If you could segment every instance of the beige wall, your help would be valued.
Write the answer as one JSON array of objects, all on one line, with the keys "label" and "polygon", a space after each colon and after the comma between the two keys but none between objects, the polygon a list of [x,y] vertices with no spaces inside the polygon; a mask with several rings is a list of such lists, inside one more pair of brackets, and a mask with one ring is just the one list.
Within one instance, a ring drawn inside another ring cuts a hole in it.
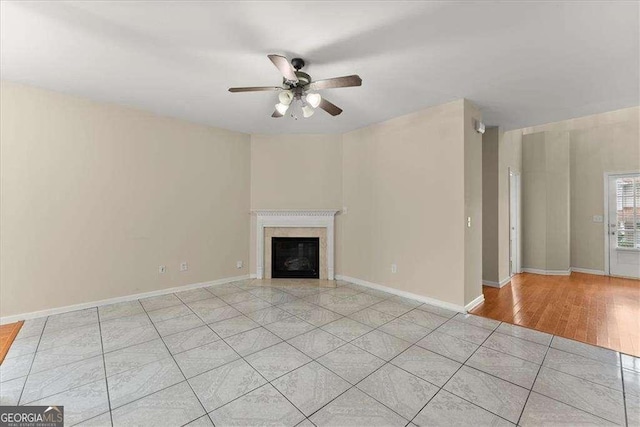
[{"label": "beige wall", "polygon": [[[131,109],[93,102],[69,96],[2,81],[0,127],[1,159],[0,168],[2,204],[0,209],[2,266],[0,274],[0,317],[246,274],[248,268],[236,269],[236,260],[248,260],[249,230],[246,223],[250,200],[250,141],[248,135],[192,124]],[[177,272],[181,260],[190,263],[188,272]],[[167,273],[159,276],[158,265],[167,265]]]},{"label": "beige wall", "polygon": [[565,131],[547,131],[524,135],[522,139],[523,154],[522,175],[523,189],[522,193],[523,227],[523,240],[522,267],[540,270],[564,272],[570,269],[570,182],[569,133]]},{"label": "beige wall", "polygon": [[571,132],[571,158],[572,162],[571,175],[572,198],[571,227],[571,263],[573,267],[596,270],[604,270],[604,249],[603,224],[593,222],[593,215],[604,215],[604,172],[613,172],[640,171],[640,129],[638,117],[640,109],[636,109],[634,114],[628,120],[613,124],[607,124],[588,129],[578,129]]},{"label": "beige wall", "polygon": [[[347,213],[336,216],[336,273],[463,305],[481,295],[482,254],[482,146],[479,134],[473,130],[473,121],[481,118],[478,109],[469,102],[461,100],[341,135],[254,135],[251,142],[251,209],[347,209]],[[251,218],[251,268],[255,273],[255,218]],[[466,216],[471,216],[473,228],[465,228]],[[398,264],[398,273],[391,274],[391,263]],[[435,209],[440,200],[446,204],[446,209]],[[460,268],[450,266],[452,262],[459,263]],[[458,249],[464,245],[464,254]]]},{"label": "beige wall", "polygon": [[[175,120],[131,109],[89,101],[8,82],[2,82],[0,173],[2,198],[0,210],[2,263],[0,316],[5,316],[240,275],[255,271],[255,223],[249,209],[349,209],[336,218],[336,273],[354,277],[463,306],[480,295],[483,244],[493,249],[490,276],[502,281],[509,275],[509,171],[522,172],[523,192],[541,196],[536,200],[561,197],[563,212],[549,212],[547,203],[537,203],[524,217],[544,207],[545,215],[524,232],[544,232],[543,261],[549,270],[563,268],[567,253],[574,268],[603,269],[602,223],[592,223],[592,215],[603,215],[603,172],[640,170],[639,107],[504,133],[497,128],[497,159],[491,151],[492,173],[482,169],[483,150],[480,136],[473,131],[473,121],[481,115],[470,102],[459,100],[341,135],[247,135]],[[526,180],[531,158],[544,155],[544,164],[558,161],[558,153],[525,149],[522,141],[543,135],[568,135],[563,144],[567,173],[543,189],[527,188],[537,181]],[[484,189],[493,206],[483,222],[483,175],[491,177]],[[548,226],[549,217],[568,217],[571,225]],[[566,235],[557,233],[563,227],[571,230],[570,250],[566,249]],[[190,263],[188,272],[177,272],[181,260]],[[482,243],[483,228],[491,231],[491,241]],[[552,239],[560,239],[550,246],[561,251],[560,256],[547,249]],[[158,275],[158,265],[167,265],[167,274]],[[466,216],[472,216],[472,228],[466,228]],[[243,269],[234,268],[237,260],[246,262]],[[391,263],[398,264],[398,273],[391,274]],[[565,183],[572,191],[566,200]]]},{"label": "beige wall", "polygon": [[[604,215],[604,172],[640,171],[640,106],[620,110],[522,129],[505,132],[503,136],[504,143],[500,150],[500,164],[503,165],[503,159],[516,168],[518,163],[525,155],[521,152],[523,135],[545,132],[568,132],[570,152],[570,263],[571,267],[597,271],[602,271],[604,267],[604,243],[602,223],[593,222],[593,215]],[[508,227],[508,190],[501,191],[500,200],[500,212],[506,209],[506,214],[500,216],[500,235],[499,242],[500,262],[505,268],[500,267],[500,277],[508,273],[509,246]],[[523,176],[522,182],[524,195],[527,182]],[[501,183],[505,172],[500,172]],[[527,230],[522,230],[521,236],[525,235]]]},{"label": "beige wall", "polygon": [[[343,134],[343,205],[349,210],[340,220],[342,247],[340,274],[460,305],[465,303],[465,257],[461,248],[465,248],[465,201],[462,196],[465,190],[464,156],[465,140],[464,130],[465,110],[464,101],[456,101]],[[397,263],[398,273],[391,274],[391,263]]]},{"label": "beige wall", "polygon": [[482,215],[483,219],[482,226],[482,252],[483,256],[482,275],[483,280],[494,284],[500,282],[499,271],[499,252],[498,248],[499,234],[499,145],[501,133],[498,127],[487,128],[482,138]]},{"label": "beige wall", "polygon": [[[1,226],[0,317],[246,274],[255,270],[255,226],[249,209],[349,209],[336,218],[336,273],[353,277],[463,306],[479,295],[482,272],[482,229],[491,230],[495,240],[495,201],[484,228],[482,198],[482,147],[479,135],[473,131],[473,120],[481,117],[477,109],[464,99],[340,135],[247,135],[152,115],[141,111],[94,102],[3,81],[0,129]],[[509,275],[509,171],[522,172],[523,193],[538,194],[529,185],[522,159],[543,155],[546,163],[558,160],[557,153],[524,150],[522,140],[543,135],[568,135],[568,174],[544,189],[544,200],[561,197],[562,212],[548,212],[548,204],[537,203],[528,215],[535,215],[535,209],[546,209],[538,228],[544,235],[543,263],[550,269],[563,269],[568,252],[572,267],[600,270],[603,266],[602,224],[592,222],[593,215],[603,215],[603,172],[640,170],[640,107],[623,110],[536,127],[505,132],[497,130],[497,179],[494,172],[484,193],[493,201],[497,197],[497,263],[491,259],[491,276],[503,280]],[[548,217],[565,216],[569,211],[570,225],[549,226]],[[566,249],[566,234],[557,234],[562,227],[571,230],[570,250]],[[188,272],[177,272],[181,260],[190,263]],[[159,276],[158,265],[167,265],[168,273]],[[547,250],[552,239],[560,239],[551,245],[560,255]],[[466,216],[472,216],[472,228],[466,228]],[[234,268],[237,260],[246,262],[243,269]],[[398,264],[398,273],[391,274],[391,263]],[[566,184],[571,190],[567,204],[564,189]],[[535,224],[525,232],[536,232]]]},{"label": "beige wall", "polygon": [[[479,113],[471,104],[461,100],[342,135],[251,136],[162,117],[131,109],[94,102],[7,82],[2,82],[2,189],[2,227],[1,316],[6,316],[247,274],[255,238],[249,214],[251,209],[319,209],[348,207],[349,211],[336,219],[336,272],[460,305],[476,297],[481,269],[481,208],[478,202],[481,180],[480,146],[477,134],[468,132]],[[190,263],[188,272],[177,272],[181,260]],[[398,274],[390,275],[390,263],[398,263]],[[477,229],[465,229],[467,215]],[[158,265],[167,265],[167,274],[158,274]],[[235,269],[237,260],[245,261],[245,268]]]},{"label": "beige wall", "polygon": [[251,209],[307,209],[340,208],[342,199],[342,173],[341,160],[342,156],[341,135],[251,135]]},{"label": "beige wall", "polygon": [[546,172],[547,222],[547,234],[546,269],[553,271],[565,271],[570,269],[570,158],[569,133],[565,131],[545,132],[547,145],[546,156]]},{"label": "beige wall", "polygon": [[[342,209],[342,135],[251,135],[251,209]],[[250,216],[250,263],[252,275],[256,272],[256,255],[254,250],[256,243],[256,225],[255,216]]]},{"label": "beige wall", "polygon": [[546,270],[547,227],[546,166],[546,151],[545,136],[543,132],[526,135],[522,137],[522,153],[523,157],[522,170],[522,199],[523,243],[522,264],[523,268],[534,268]]},{"label": "beige wall", "polygon": [[[482,232],[483,228],[482,207],[482,135],[475,131],[475,122],[482,119],[479,109],[469,101],[464,100],[464,118],[463,122],[464,138],[464,184],[465,206],[465,220],[463,224],[465,228],[465,259],[464,263],[465,279],[464,305],[469,304],[478,297],[482,295]],[[466,222],[467,217],[471,220],[470,225]]]}]

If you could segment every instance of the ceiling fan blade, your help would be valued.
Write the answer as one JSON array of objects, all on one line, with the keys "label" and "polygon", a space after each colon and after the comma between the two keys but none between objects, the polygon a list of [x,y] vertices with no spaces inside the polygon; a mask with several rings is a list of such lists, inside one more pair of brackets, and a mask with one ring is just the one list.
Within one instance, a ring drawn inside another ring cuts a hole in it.
[{"label": "ceiling fan blade", "polygon": [[292,82],[298,82],[298,78],[295,73],[295,70],[286,57],[279,55],[272,54],[268,56],[269,58],[278,69],[285,79]]},{"label": "ceiling fan blade", "polygon": [[328,101],[323,97],[320,102],[319,107],[328,113],[333,116],[336,116],[342,113],[343,110],[332,103]]},{"label": "ceiling fan blade", "polygon": [[278,110],[274,110],[274,111],[271,117],[274,118],[278,118],[283,117],[283,113],[282,115]]},{"label": "ceiling fan blade", "polygon": [[232,88],[229,88],[229,92],[235,93],[240,92],[252,92],[265,91],[269,91],[282,90],[282,87],[236,87]]},{"label": "ceiling fan blade", "polygon": [[357,75],[349,75],[351,76],[346,76],[327,79],[315,81],[309,84],[308,87],[309,90],[316,90],[336,88],[347,87],[361,86],[363,80]]}]

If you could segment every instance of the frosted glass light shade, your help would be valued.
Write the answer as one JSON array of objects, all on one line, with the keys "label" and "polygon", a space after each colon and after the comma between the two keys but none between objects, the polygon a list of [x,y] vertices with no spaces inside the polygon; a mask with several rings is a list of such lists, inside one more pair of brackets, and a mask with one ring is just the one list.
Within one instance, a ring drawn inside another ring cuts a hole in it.
[{"label": "frosted glass light shade", "polygon": [[314,108],[318,107],[322,99],[320,95],[316,93],[308,93],[306,97],[306,101]]},{"label": "frosted glass light shade", "polygon": [[303,116],[306,118],[307,118],[313,115],[315,111],[311,106],[307,105],[302,107]]},{"label": "frosted glass light shade", "polygon": [[290,105],[286,105],[282,103],[279,103],[275,105],[275,109],[281,114],[284,115],[288,109]]},{"label": "frosted glass light shade", "polygon": [[293,93],[289,90],[284,90],[286,91],[283,91],[278,95],[280,103],[286,106],[290,105],[294,97]]}]

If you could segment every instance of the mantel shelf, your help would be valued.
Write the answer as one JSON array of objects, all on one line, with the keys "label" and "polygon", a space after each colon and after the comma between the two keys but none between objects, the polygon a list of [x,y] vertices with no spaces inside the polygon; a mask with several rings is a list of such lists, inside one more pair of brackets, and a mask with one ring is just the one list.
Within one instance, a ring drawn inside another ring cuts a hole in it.
[{"label": "mantel shelf", "polygon": [[258,210],[252,210],[250,214],[261,216],[334,216],[340,211],[335,209],[318,209],[314,210],[294,209],[285,210],[263,209]]}]

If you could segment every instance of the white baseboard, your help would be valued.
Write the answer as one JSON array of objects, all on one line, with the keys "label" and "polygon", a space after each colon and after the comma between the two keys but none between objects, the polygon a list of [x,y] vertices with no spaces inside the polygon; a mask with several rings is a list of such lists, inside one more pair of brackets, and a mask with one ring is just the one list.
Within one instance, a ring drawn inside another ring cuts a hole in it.
[{"label": "white baseboard", "polygon": [[[340,275],[335,275],[336,280],[341,280],[374,289],[383,291],[395,295],[416,300],[424,303],[459,312],[464,313],[466,312],[468,307],[475,303],[474,307],[484,300],[484,296],[482,295],[477,298],[465,307],[424,296],[404,291],[352,277]],[[479,298],[480,302],[476,302]]]},{"label": "white baseboard", "polygon": [[604,276],[606,273],[602,270],[587,269],[583,268],[573,267],[571,268],[572,272],[584,273],[586,274],[599,275]]},{"label": "white baseboard", "polygon": [[615,278],[629,279],[634,280],[640,280],[640,278],[633,276],[614,275],[613,275],[609,275],[610,277]]},{"label": "white baseboard", "polygon": [[568,270],[546,270],[531,268],[522,268],[523,272],[536,274],[545,275],[570,276],[569,275],[571,274],[572,270],[570,267]]},{"label": "white baseboard", "polygon": [[153,291],[113,298],[90,302],[77,304],[15,315],[0,317],[0,324],[12,323],[21,320],[25,320],[52,315],[89,308],[150,297],[162,295],[204,287],[225,284],[250,278],[249,275],[231,277],[219,279],[211,281],[185,285]]},{"label": "white baseboard", "polygon": [[484,302],[484,295],[482,294],[476,298],[469,303],[464,307],[466,312],[470,311],[471,310],[480,304]]},{"label": "white baseboard", "polygon": [[484,285],[497,288],[501,288],[505,286],[509,283],[510,283],[511,279],[512,278],[508,277],[499,282],[495,282],[486,280],[483,280],[483,285]]},{"label": "white baseboard", "polygon": [[500,286],[498,282],[497,282],[486,280],[483,279],[482,284],[486,286],[496,287],[499,288]]}]

